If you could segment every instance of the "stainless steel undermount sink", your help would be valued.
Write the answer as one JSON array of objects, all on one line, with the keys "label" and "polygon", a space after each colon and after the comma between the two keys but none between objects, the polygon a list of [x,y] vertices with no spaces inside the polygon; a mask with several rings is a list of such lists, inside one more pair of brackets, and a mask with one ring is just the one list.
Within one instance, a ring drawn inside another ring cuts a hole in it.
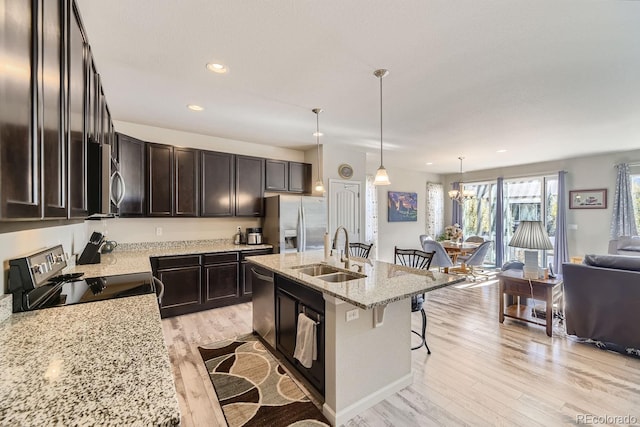
[{"label": "stainless steel undermount sink", "polygon": [[340,271],[339,269],[329,265],[325,264],[313,264],[309,265],[304,265],[295,267],[291,267],[304,275],[305,274],[312,276],[318,276],[326,274],[335,273]]},{"label": "stainless steel undermount sink", "polygon": [[353,272],[338,272],[321,276],[317,276],[318,279],[329,282],[344,282],[364,278],[367,276],[365,275]]},{"label": "stainless steel undermount sink", "polygon": [[303,274],[309,275],[328,282],[336,283],[359,279],[367,277],[366,275],[354,272],[342,270],[338,268],[325,264],[311,264],[309,265],[304,265],[293,267],[291,268]]}]

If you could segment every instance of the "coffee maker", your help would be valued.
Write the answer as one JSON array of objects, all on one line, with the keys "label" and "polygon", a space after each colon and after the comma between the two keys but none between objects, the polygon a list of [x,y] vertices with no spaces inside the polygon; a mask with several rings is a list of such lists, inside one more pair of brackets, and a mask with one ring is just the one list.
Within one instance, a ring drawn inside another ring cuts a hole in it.
[{"label": "coffee maker", "polygon": [[258,227],[254,227],[252,228],[247,228],[246,237],[246,241],[247,245],[258,245],[262,244],[262,228]]}]

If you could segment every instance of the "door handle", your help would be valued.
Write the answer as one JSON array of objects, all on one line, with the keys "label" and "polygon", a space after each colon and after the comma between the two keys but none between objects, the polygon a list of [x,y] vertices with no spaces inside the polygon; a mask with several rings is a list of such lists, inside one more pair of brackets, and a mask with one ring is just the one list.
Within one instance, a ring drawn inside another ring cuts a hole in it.
[{"label": "door handle", "polygon": [[251,270],[252,272],[258,279],[269,282],[274,282],[274,281],[273,277],[263,275],[259,273],[252,267]]}]

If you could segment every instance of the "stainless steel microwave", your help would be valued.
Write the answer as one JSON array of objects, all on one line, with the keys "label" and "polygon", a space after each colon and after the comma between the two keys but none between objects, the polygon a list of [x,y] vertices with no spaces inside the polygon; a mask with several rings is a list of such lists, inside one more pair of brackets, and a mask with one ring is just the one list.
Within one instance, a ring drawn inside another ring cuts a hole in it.
[{"label": "stainless steel microwave", "polygon": [[87,168],[87,179],[88,189],[87,200],[90,219],[95,218],[112,217],[117,214],[121,203],[124,199],[126,190],[125,182],[119,170],[119,164],[111,157],[111,146],[107,144],[100,145],[89,141],[88,145]]}]

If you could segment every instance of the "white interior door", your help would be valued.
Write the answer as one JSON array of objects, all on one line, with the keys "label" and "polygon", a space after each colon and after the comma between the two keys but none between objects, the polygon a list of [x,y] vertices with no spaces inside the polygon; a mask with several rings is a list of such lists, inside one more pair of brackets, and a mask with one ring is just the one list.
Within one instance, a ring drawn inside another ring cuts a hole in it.
[{"label": "white interior door", "polygon": [[[329,179],[329,231],[332,238],[338,226],[343,226],[348,230],[350,242],[360,242],[361,224],[360,205],[361,183],[358,181],[350,181]],[[344,244],[341,236],[339,244]]]}]

